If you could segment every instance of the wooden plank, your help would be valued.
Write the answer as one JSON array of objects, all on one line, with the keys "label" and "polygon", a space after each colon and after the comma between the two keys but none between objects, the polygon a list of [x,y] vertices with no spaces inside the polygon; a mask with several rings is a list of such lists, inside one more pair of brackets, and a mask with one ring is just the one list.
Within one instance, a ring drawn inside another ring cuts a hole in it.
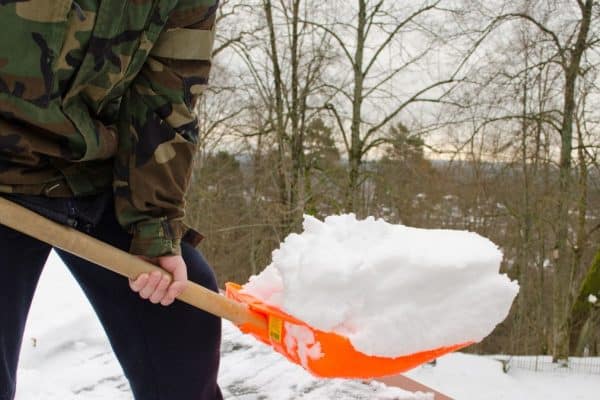
[{"label": "wooden plank", "polygon": [[452,398],[440,392],[433,389],[414,380],[403,375],[397,375],[389,377],[379,378],[377,380],[389,386],[393,386],[408,391],[413,392],[417,392],[434,393],[434,400],[453,400]]}]

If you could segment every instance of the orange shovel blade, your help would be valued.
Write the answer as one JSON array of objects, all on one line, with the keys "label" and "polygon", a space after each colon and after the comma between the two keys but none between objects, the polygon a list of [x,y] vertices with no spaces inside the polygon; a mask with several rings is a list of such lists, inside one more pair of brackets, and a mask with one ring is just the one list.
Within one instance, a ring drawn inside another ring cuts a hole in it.
[{"label": "orange shovel blade", "polygon": [[268,329],[259,328],[249,324],[240,325],[239,328],[242,332],[251,334],[261,341],[269,345],[293,362],[301,365],[315,376],[330,378],[372,378],[392,375],[404,372],[448,353],[470,345],[470,342],[421,352],[394,358],[367,355],[356,350],[352,345],[348,338],[332,332],[320,331],[274,307],[265,304],[255,297],[245,293],[240,293],[241,286],[233,283],[226,283],[226,297],[248,305],[251,310],[265,316],[268,321]]}]

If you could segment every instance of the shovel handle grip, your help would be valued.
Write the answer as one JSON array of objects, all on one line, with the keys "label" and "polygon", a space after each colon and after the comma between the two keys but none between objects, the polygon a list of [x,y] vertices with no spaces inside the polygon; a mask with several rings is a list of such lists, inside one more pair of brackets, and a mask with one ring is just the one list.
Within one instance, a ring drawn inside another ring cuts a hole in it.
[{"label": "shovel handle grip", "polygon": [[[128,278],[134,279],[141,274],[158,270],[162,273],[171,276],[168,272],[150,263],[72,228],[54,222],[42,216],[4,198],[0,197],[0,223],[22,233],[47,243]],[[217,316],[228,320],[237,325],[250,324],[259,328],[266,327],[266,319],[259,314],[253,312],[245,305],[220,295],[193,282],[188,281],[185,290],[177,299]]]}]

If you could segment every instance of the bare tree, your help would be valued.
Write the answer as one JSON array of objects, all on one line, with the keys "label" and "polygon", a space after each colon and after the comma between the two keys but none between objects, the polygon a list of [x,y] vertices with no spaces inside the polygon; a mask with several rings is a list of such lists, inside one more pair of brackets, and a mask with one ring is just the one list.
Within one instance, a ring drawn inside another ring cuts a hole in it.
[{"label": "bare tree", "polygon": [[[579,87],[591,70],[595,69],[587,57],[600,43],[597,31],[593,31],[594,21],[599,21],[598,2],[593,0],[558,0],[550,2],[534,1],[523,2],[507,1],[485,3],[474,1],[469,2],[478,16],[485,20],[485,31],[506,34],[506,24],[516,23],[532,32],[526,51],[534,50],[533,57],[525,57],[526,62],[500,67],[484,86],[490,89],[489,82],[504,82],[497,86],[503,92],[501,85],[511,86],[515,82],[522,81],[522,107],[520,111],[509,105],[500,112],[496,103],[492,116],[478,115],[482,122],[479,128],[501,121],[505,123],[515,120],[521,124],[522,140],[521,150],[525,151],[525,141],[534,136],[536,153],[540,148],[540,132],[547,126],[556,137],[558,179],[556,190],[553,196],[555,211],[550,223],[554,231],[552,344],[554,359],[565,359],[569,353],[569,334],[568,317],[577,283],[575,279],[575,265],[581,263],[577,259],[578,246],[569,231],[583,232],[582,222],[573,222],[570,211],[577,203],[574,194],[578,192],[573,169],[574,132],[577,102],[581,95]],[[527,89],[527,81],[533,77],[539,79],[549,74],[557,74],[549,99],[556,99],[544,102],[545,106],[535,111],[527,105],[533,89]],[[527,216],[530,212],[527,188],[524,192],[525,214],[522,239],[528,239],[531,226]],[[522,165],[526,188],[530,185],[528,169],[538,170],[536,164],[531,164],[524,152]],[[580,188],[587,183],[586,168],[580,169]],[[521,257],[525,263],[530,256],[523,258],[530,250],[522,245]],[[583,211],[586,207],[580,195],[579,203]],[[520,274],[521,280],[529,274]],[[551,143],[550,154],[554,150]],[[582,153],[579,159],[584,162]]]},{"label": "bare tree", "polygon": [[571,195],[573,186],[572,172],[573,132],[577,86],[583,72],[581,62],[585,52],[589,50],[592,45],[589,34],[592,21],[594,0],[576,0],[576,8],[579,14],[576,24],[572,25],[568,36],[556,33],[543,22],[538,20],[531,12],[517,12],[505,14],[502,18],[518,18],[528,21],[544,33],[548,40],[552,41],[556,51],[553,61],[559,64],[564,73],[564,86],[560,134],[559,189],[557,195],[557,206],[556,247],[558,252],[554,275],[553,314],[553,354],[555,359],[563,359],[569,356],[569,334],[568,317],[572,302],[573,291],[572,270],[572,261],[569,249],[569,214]]},{"label": "bare tree", "polygon": [[[443,41],[434,28],[448,10],[442,8],[443,0],[405,3],[385,0],[356,0],[352,6],[345,2],[331,2],[331,7],[338,10],[337,16],[331,20],[306,22],[316,25],[332,38],[340,53],[340,60],[330,74],[329,85],[333,98],[324,105],[331,112],[337,123],[348,159],[348,174],[346,188],[346,209],[355,211],[359,208],[358,199],[359,189],[365,178],[362,165],[367,155],[387,141],[382,129],[400,117],[412,105],[419,103],[441,103],[459,79],[459,72],[465,60],[453,58],[448,52],[445,56],[447,64],[428,75],[426,66],[438,54]],[[418,79],[412,69],[421,69],[422,73]]]}]

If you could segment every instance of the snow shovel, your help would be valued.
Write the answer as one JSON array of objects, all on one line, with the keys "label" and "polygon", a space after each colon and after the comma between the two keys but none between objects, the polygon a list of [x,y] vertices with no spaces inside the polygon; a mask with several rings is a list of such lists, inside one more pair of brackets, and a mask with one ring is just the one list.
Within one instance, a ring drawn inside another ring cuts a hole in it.
[{"label": "snow shovel", "polygon": [[[347,338],[332,332],[326,332],[315,329],[303,322],[240,291],[240,286],[228,282],[226,288],[226,296],[222,296],[189,281],[185,290],[177,299],[200,309],[233,322],[245,333],[250,333],[263,342],[269,345],[293,362],[301,365],[315,376],[334,378],[373,378],[399,374],[438,357],[471,344],[465,343],[434,349],[394,358],[370,356],[356,350]],[[159,270],[165,274],[169,274],[156,266],[69,227],[56,223],[10,201],[0,197],[0,223],[129,278],[135,278],[141,274]],[[309,333],[312,339],[307,340],[305,334],[299,336],[297,332]],[[393,334],[388,331],[380,334]]]}]

